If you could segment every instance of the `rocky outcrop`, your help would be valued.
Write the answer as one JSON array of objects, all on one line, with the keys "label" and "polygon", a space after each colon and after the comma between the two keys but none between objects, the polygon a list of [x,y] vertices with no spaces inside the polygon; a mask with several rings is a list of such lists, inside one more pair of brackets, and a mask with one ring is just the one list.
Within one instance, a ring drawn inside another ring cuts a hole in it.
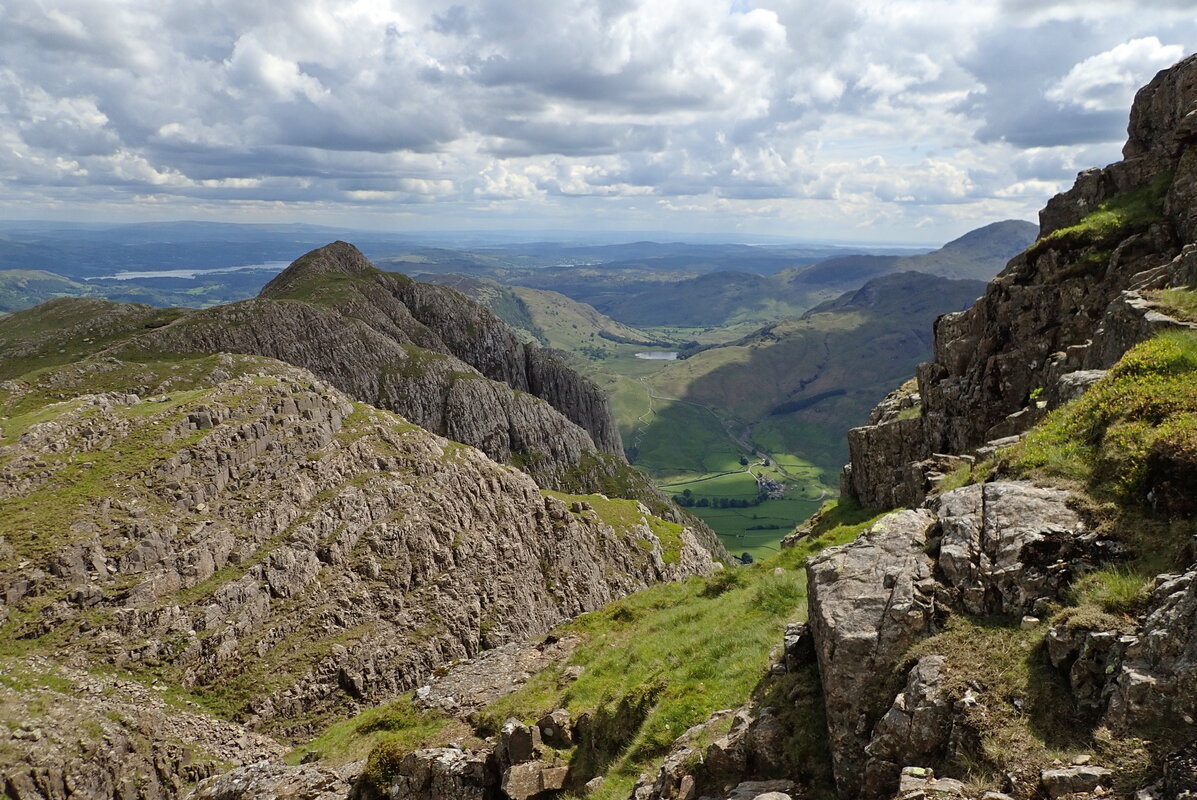
[{"label": "rocky outcrop", "polygon": [[[1112,557],[1109,544],[1090,533],[1070,505],[1069,493],[1022,482],[998,482],[949,491],[919,509],[892,512],[852,543],[827,551],[808,562],[810,633],[818,659],[837,787],[843,798],[883,798],[896,792],[904,767],[940,767],[975,749],[977,736],[964,713],[978,702],[969,691],[950,687],[951,660],[933,652],[921,657],[905,674],[905,689],[889,680],[913,645],[936,631],[948,610],[1038,624],[1028,615],[1059,599],[1075,578]],[[1055,665],[1074,674],[1074,683],[1090,702],[1078,698],[1079,709],[1091,713],[1108,694],[1106,667],[1114,663],[1122,645],[1118,632],[1061,629],[1047,638]],[[796,629],[793,647],[798,648],[802,637]],[[1157,667],[1161,674],[1172,666],[1172,661]]]},{"label": "rocky outcrop", "polygon": [[[1165,327],[1184,325],[1152,311],[1135,290],[1189,285],[1193,250],[1181,251],[1194,240],[1193,188],[1197,180],[1197,57],[1191,57],[1157,76],[1135,99],[1123,162],[1080,174],[1072,190],[1053,198],[1040,215],[1040,241],[1010,262],[971,309],[939,318],[935,326],[934,359],[918,370],[919,418],[883,420],[849,434],[851,465],[844,477],[844,490],[865,505],[882,508],[919,505],[928,490],[911,472],[911,465],[938,453],[967,455],[989,440],[1025,431],[1039,419],[1032,395],[1046,390],[1050,396],[1064,374],[1108,367],[1131,346]],[[1105,202],[1123,210],[1115,227],[1087,226],[1083,219]]]},{"label": "rocky outcrop", "polygon": [[1046,602],[1056,599],[1080,572],[1098,560],[1085,557],[1099,545],[1085,534],[1085,525],[1067,504],[1069,493],[1020,482],[995,482],[948,491],[934,501],[941,527],[941,541],[938,565],[946,583],[958,593],[959,607],[972,614],[1000,614],[1018,617],[1038,613]]},{"label": "rocky outcrop", "polygon": [[[264,359],[225,355],[173,360],[155,367],[112,359],[52,370],[0,397],[0,403],[38,403],[48,389],[69,399],[47,404],[40,420],[0,449],[0,461],[17,488],[6,497],[4,539],[0,552],[0,595],[5,598],[4,638],[63,661],[118,667],[190,691],[259,729],[304,735],[313,716],[348,714],[415,687],[440,664],[541,633],[561,621],[657,581],[712,571],[710,555],[686,528],[652,519],[636,501],[618,501],[618,519],[609,523],[586,503],[547,495],[526,475],[384,412],[359,404],[306,371]],[[96,784],[95,797],[113,797],[127,775],[119,748]],[[69,388],[109,381],[149,387],[145,395],[72,395]],[[20,783],[29,765],[18,757],[7,774]],[[180,790],[163,784],[145,797],[174,797]],[[42,797],[62,798],[52,787]]]},{"label": "rocky outcrop", "polygon": [[905,689],[896,697],[888,711],[877,721],[865,751],[867,759],[862,790],[866,796],[885,796],[891,792],[906,765],[935,763],[939,761],[952,734],[954,698],[945,686],[944,671],[948,663],[944,656],[932,655],[921,658],[909,673]]},{"label": "rocky outcrop", "polygon": [[414,750],[404,757],[389,788],[389,797],[395,800],[447,800],[452,797],[464,800],[494,800],[497,796],[498,779],[493,750],[477,751],[451,747]]},{"label": "rocky outcrop", "polygon": [[200,783],[189,796],[192,800],[264,800],[268,798],[292,798],[306,800],[346,800],[350,795],[358,764],[337,770],[315,765],[300,765],[292,766],[266,760],[238,768]]},{"label": "rocky outcrop", "polygon": [[554,356],[519,340],[515,333],[488,310],[447,287],[420,284],[402,275],[379,272],[354,246],[340,241],[303,256],[268,284],[257,299],[193,313],[137,338],[134,348],[187,353],[232,352],[266,356],[305,368],[361,401],[395,412],[427,429],[481,449],[496,460],[518,464],[548,487],[566,488],[567,474],[577,470],[587,457],[600,453],[622,460],[622,447],[604,394]]},{"label": "rocky outcrop", "polygon": [[[9,800],[61,800],[68,797],[149,800],[183,795],[196,783],[244,763],[280,757],[286,748],[267,736],[247,730],[243,726],[174,705],[164,693],[165,685],[155,686],[67,667],[43,657],[6,658],[0,668],[0,716],[7,725],[0,741],[0,785]],[[27,685],[36,685],[35,691],[21,688]]]},{"label": "rocky outcrop", "polygon": [[199,311],[168,309],[87,299],[57,300],[12,316],[0,329],[0,373],[11,378],[3,366],[25,364],[25,370],[61,362],[60,352],[106,354],[130,360],[158,358],[163,353],[201,354],[227,352],[271,357],[308,370],[359,401],[396,412],[428,430],[478,448],[496,460],[514,465],[534,476],[543,487],[565,491],[614,493],[642,500],[675,521],[690,520],[713,550],[721,550],[714,535],[682,512],[646,478],[626,465],[618,432],[603,392],[551,353],[526,342],[487,309],[448,287],[420,284],[402,275],[380,272],[353,246],[339,241],[303,256],[268,284],[256,299]]},{"label": "rocky outcrop", "polygon": [[890,699],[877,679],[889,673],[909,646],[932,631],[935,618],[934,582],[931,561],[926,552],[937,519],[931,512],[922,510],[896,512],[882,518],[853,543],[828,550],[808,562],[809,617],[822,683],[835,777],[842,796],[855,797],[861,788],[869,733]]},{"label": "rocky outcrop", "polygon": [[264,299],[309,299],[328,305],[398,342],[456,357],[487,378],[541,398],[587,432],[601,452],[622,454],[622,446],[605,397],[597,386],[578,375],[554,355],[524,341],[489,309],[446,286],[416,282],[403,275],[379,272],[352,244],[337,242],[303,256],[264,287],[259,296]]},{"label": "rocky outcrop", "polygon": [[1150,613],[1145,616],[1138,630],[1123,643],[1124,653],[1116,673],[1106,719],[1116,727],[1164,726],[1196,733],[1197,717],[1197,569],[1181,575],[1163,576],[1153,594]]}]

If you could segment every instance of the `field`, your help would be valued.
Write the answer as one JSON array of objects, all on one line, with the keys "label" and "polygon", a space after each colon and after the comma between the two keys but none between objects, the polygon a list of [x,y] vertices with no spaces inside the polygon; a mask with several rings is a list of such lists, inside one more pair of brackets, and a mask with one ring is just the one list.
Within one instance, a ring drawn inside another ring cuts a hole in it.
[{"label": "field", "polygon": [[[578,359],[575,364],[609,393],[630,461],[649,475],[667,493],[678,498],[713,528],[730,551],[737,555],[747,552],[757,561],[777,552],[777,542],[817,510],[822,500],[834,496],[835,476],[829,464],[839,465],[840,437],[812,430],[812,452],[824,457],[813,464],[799,436],[787,430],[789,421],[762,424],[751,430],[741,421],[727,416],[725,412],[657,394],[651,379],[672,363],[634,358],[643,347],[620,344],[613,356],[599,360]],[[719,501],[749,504],[758,501],[757,475],[772,479],[785,486],[785,496],[745,507],[718,508]],[[681,336],[698,332],[694,329],[655,329],[653,334]]]}]

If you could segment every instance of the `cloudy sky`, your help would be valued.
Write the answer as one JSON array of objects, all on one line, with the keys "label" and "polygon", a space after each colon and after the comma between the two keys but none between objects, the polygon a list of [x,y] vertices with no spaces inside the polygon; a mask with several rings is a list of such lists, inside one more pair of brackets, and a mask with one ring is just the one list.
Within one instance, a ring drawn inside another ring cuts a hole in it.
[{"label": "cloudy sky", "polygon": [[1077,170],[1117,160],[1134,91],[1158,70],[1197,50],[1197,18],[1191,0],[492,0],[459,3],[413,0],[5,0],[0,6],[0,218],[16,219],[301,221],[397,230],[517,228],[719,231],[842,240],[940,242],[986,222],[1008,217],[1033,218],[1048,196],[1070,184]]}]

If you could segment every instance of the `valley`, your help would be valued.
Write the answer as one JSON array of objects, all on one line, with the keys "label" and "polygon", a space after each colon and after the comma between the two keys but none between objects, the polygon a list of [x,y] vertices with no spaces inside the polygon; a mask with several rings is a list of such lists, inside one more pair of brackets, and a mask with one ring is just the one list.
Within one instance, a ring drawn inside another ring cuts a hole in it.
[{"label": "valley", "polygon": [[283,5],[5,0],[0,5],[0,797],[4,800],[1197,800],[1197,18],[1185,2],[597,2],[544,3],[299,0]]},{"label": "valley", "polygon": [[[927,254],[845,253],[842,248],[634,243],[626,245],[497,245],[475,249],[417,246],[413,243],[366,236],[367,245],[382,252],[407,247],[406,253],[377,258],[378,263],[460,291],[493,311],[527,342],[556,351],[607,395],[629,460],[673,500],[709,524],[737,556],[759,559],[777,551],[778,541],[839,491],[838,471],[847,456],[842,432],[865,421],[870,408],[930,353],[927,332],[936,315],[965,307],[983,285],[956,276],[994,273],[1032,238],[1034,226],[1007,220],[980,229]],[[78,240],[55,243],[55,231],[13,232],[0,249],[0,261],[40,241],[62,256],[62,268],[76,278],[29,270],[0,270],[0,311],[18,310],[52,297],[95,297],[160,306],[211,307],[252,297],[282,265],[240,268],[215,266],[230,246],[259,238],[249,252],[273,254],[324,231],[202,228],[216,237],[189,267],[160,257],[167,248],[200,232],[192,227],[148,227],[137,232],[142,260],[99,259],[110,271],[70,265]],[[95,248],[119,234],[105,229],[81,235]],[[643,358],[656,352],[677,353],[675,358]]]}]

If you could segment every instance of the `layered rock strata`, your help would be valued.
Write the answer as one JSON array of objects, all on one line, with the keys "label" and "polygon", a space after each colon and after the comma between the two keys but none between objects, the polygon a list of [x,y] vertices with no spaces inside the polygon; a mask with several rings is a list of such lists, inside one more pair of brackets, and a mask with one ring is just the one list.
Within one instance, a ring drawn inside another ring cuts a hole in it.
[{"label": "layered rock strata", "polygon": [[[494,462],[477,450],[440,438],[388,412],[357,403],[306,371],[266,359],[223,355],[144,365],[110,358],[50,371],[27,383],[9,382],[0,398],[6,408],[41,408],[0,451],[5,490],[0,500],[0,597],[5,598],[0,635],[60,660],[120,668],[183,689],[255,727],[299,735],[311,732],[312,721],[348,714],[415,687],[439,664],[544,632],[561,621],[653,583],[712,571],[711,556],[688,528],[652,518],[635,500],[619,501],[618,522],[607,522],[584,501],[545,494],[526,474]],[[41,766],[16,758],[3,771],[22,799],[64,796],[36,775]],[[153,387],[149,393],[72,394],[71,388],[109,382]],[[124,780],[120,761],[95,796]],[[168,786],[145,796],[177,796]],[[49,402],[47,391],[68,398]]]},{"label": "layered rock strata", "polygon": [[[1129,348],[1165,327],[1185,325],[1152,312],[1141,290],[1191,285],[1194,278],[1194,189],[1197,173],[1197,57],[1191,57],[1159,75],[1136,96],[1122,162],[1082,173],[1071,190],[1052,199],[1040,214],[1040,237],[1036,244],[1012,260],[971,309],[939,318],[935,326],[934,359],[917,370],[921,415],[910,419],[890,418],[849,432],[850,461],[842,482],[845,493],[867,506],[882,508],[918,505],[930,487],[919,464],[937,454],[967,455],[993,439],[1023,432],[1040,419],[1036,397],[1045,391],[1050,394],[1065,375],[1081,370],[1106,369]],[[1115,223],[1098,222],[1088,215],[1105,208]]]}]

